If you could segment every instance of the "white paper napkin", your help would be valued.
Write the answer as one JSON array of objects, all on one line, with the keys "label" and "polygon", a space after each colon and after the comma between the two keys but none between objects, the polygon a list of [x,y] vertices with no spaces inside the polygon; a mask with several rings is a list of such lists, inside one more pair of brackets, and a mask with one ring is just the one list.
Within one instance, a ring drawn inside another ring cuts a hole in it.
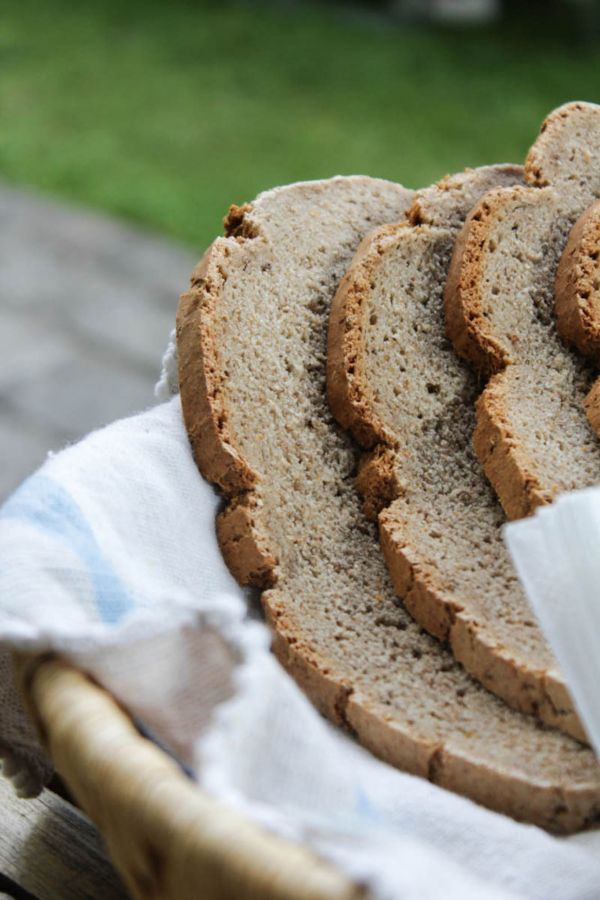
[{"label": "white paper napkin", "polygon": [[508,524],[504,530],[505,540],[523,586],[544,634],[553,650],[566,679],[577,710],[596,752],[600,757],[600,487],[563,494],[550,506],[539,508],[533,517]]}]

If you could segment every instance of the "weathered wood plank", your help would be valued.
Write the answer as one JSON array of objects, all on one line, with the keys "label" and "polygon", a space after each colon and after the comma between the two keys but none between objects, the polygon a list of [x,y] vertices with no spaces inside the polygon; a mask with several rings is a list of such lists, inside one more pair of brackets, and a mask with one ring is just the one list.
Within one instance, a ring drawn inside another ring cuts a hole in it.
[{"label": "weathered wood plank", "polygon": [[36,800],[20,800],[15,797],[12,787],[6,779],[0,777],[0,872],[40,900],[118,900],[129,897],[117,874],[108,860],[96,829],[82,813],[69,803],[50,791],[45,791]]}]

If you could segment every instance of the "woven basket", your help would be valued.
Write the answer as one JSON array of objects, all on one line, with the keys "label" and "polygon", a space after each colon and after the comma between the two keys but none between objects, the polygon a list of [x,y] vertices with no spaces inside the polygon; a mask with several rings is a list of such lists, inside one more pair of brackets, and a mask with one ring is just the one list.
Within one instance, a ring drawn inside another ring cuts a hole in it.
[{"label": "woven basket", "polygon": [[205,794],[164,753],[138,733],[127,714],[116,703],[113,698],[83,674],[55,657],[15,657],[17,676],[26,705],[57,770],[80,805],[99,828],[110,854],[134,898],[168,898],[172,900],[252,898],[285,898],[291,900],[354,900],[365,895],[363,891],[350,883],[338,871],[303,848],[271,835]]}]

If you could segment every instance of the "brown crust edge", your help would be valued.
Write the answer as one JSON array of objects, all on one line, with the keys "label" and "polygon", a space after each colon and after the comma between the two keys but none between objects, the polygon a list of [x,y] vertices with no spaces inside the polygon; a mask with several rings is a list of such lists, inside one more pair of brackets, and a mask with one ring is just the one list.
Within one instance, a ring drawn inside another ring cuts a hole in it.
[{"label": "brown crust edge", "polygon": [[512,520],[530,516],[538,507],[552,503],[553,494],[542,486],[536,474],[536,468],[528,455],[515,440],[506,411],[507,407],[505,392],[506,372],[501,372],[491,378],[478,400],[476,406],[476,423],[473,435],[473,447],[485,473],[492,485],[508,518]]},{"label": "brown crust edge", "polygon": [[223,390],[223,379],[215,336],[217,299],[226,279],[224,266],[230,251],[228,238],[218,238],[208,249],[193,272],[189,291],[181,296],[177,311],[176,322],[180,393],[185,424],[195,459],[203,475],[220,487],[228,497],[252,489],[258,478],[240,454],[230,427],[229,415]]},{"label": "brown crust edge", "polygon": [[240,494],[229,502],[226,508],[218,514],[216,526],[218,542],[226,564],[236,580],[241,584],[254,586],[262,589],[270,587],[276,582],[275,573],[277,558],[272,551],[260,521],[260,515],[255,493]]},{"label": "brown crust edge", "polygon": [[492,333],[483,312],[483,304],[476,275],[480,264],[480,256],[487,238],[488,220],[496,205],[506,197],[529,192],[528,188],[516,186],[512,188],[500,188],[489,191],[469,214],[455,242],[444,290],[444,306],[447,336],[451,341],[457,354],[471,363],[478,372],[488,375],[500,371],[511,362],[510,350],[501,344]]},{"label": "brown crust edge", "polygon": [[363,336],[365,324],[366,306],[364,300],[370,281],[370,274],[376,262],[372,255],[379,256],[387,239],[393,238],[398,230],[411,227],[406,223],[380,227],[365,237],[359,246],[351,266],[340,283],[331,304],[327,340],[327,399],[333,415],[343,428],[350,431],[362,447],[369,448],[381,441],[390,443],[394,440],[373,410],[371,395],[364,379],[364,365],[362,357],[357,351],[357,335]]},{"label": "brown crust edge", "polygon": [[[273,636],[273,650],[282,664],[322,713],[354,734],[364,746],[385,761],[408,772],[426,777],[434,783],[471,799],[491,809],[555,832],[567,834],[589,827],[600,817],[600,806],[595,788],[586,786],[573,791],[562,791],[557,787],[521,781],[510,773],[489,772],[486,767],[450,753],[438,744],[418,741],[387,718],[387,711],[369,709],[342,678],[338,678],[297,639],[292,622],[285,622],[286,608],[276,588],[262,593],[262,602]],[[245,477],[257,478],[241,457],[231,433],[220,435],[211,404],[211,387],[223,404],[223,377],[219,369],[216,342],[210,327],[215,319],[218,292],[212,291],[204,323],[201,316],[202,300],[207,288],[195,284],[196,270],[192,279],[192,289],[180,300],[177,327],[181,393],[184,416],[196,460],[203,475],[232,494],[244,492]],[[244,585],[246,572],[240,570],[239,580]],[[266,532],[257,526],[263,541]],[[225,562],[232,564],[231,552]],[[206,438],[207,448],[201,447]]]},{"label": "brown crust edge", "polygon": [[[273,583],[275,578],[276,554],[270,549],[266,531],[260,524],[260,511],[252,488],[258,483],[258,476],[246,462],[236,444],[228,413],[216,337],[218,299],[227,277],[226,270],[227,259],[240,242],[254,236],[247,225],[247,237],[217,238],[208,249],[192,274],[190,290],[181,296],[177,311],[176,324],[180,392],[183,416],[195,460],[203,476],[220,487],[229,503],[217,518],[217,535],[223,556],[234,577],[242,584],[264,587]],[[237,234],[244,228],[243,221],[248,208],[232,208],[225,224],[228,229],[231,218]]]},{"label": "brown crust edge", "polygon": [[594,293],[600,293],[594,286],[594,263],[600,251],[600,201],[595,201],[586,209],[573,226],[558,266],[555,282],[555,309],[558,331],[563,340],[575,346],[583,355],[596,356],[600,353],[600,317],[595,315],[590,300]]},{"label": "brown crust edge", "polygon": [[510,347],[503,346],[493,334],[484,315],[480,287],[481,260],[488,237],[488,221],[498,206],[517,198],[526,201],[539,195],[533,188],[518,186],[488,192],[467,218],[455,245],[444,293],[447,333],[457,353],[474,365],[477,371],[491,377],[481,395],[476,408],[476,424],[472,446],[509,519],[520,518],[531,514],[537,507],[551,502],[554,494],[540,482],[534,459],[519,447],[512,434],[507,413],[504,370],[516,363],[511,357]]},{"label": "brown crust edge", "polygon": [[545,187],[550,183],[544,172],[544,149],[548,142],[552,143],[554,139],[554,133],[561,130],[565,121],[573,113],[584,111],[592,112],[596,114],[600,113],[600,107],[596,104],[583,101],[570,101],[551,111],[542,123],[536,140],[531,147],[527,155],[524,167],[526,181],[534,187]]},{"label": "brown crust edge", "polygon": [[411,225],[439,225],[429,211],[430,191],[445,193],[457,189],[471,174],[484,171],[493,171],[496,176],[500,175],[510,179],[518,179],[518,183],[523,183],[524,171],[523,166],[507,163],[480,167],[476,169],[467,167],[461,172],[446,175],[431,188],[416,192],[411,205],[407,211],[406,216]]},{"label": "brown crust edge", "polygon": [[365,512],[370,519],[379,516],[380,538],[384,555],[396,592],[413,618],[434,637],[449,644],[453,655],[473,677],[516,710],[532,715],[582,741],[587,739],[563,685],[544,671],[516,667],[510,654],[484,640],[476,621],[466,614],[459,601],[446,595],[435,579],[435,573],[424,567],[417,548],[405,541],[399,531],[401,524],[394,512],[393,502],[402,489],[394,473],[397,444],[396,438],[380,423],[372,405],[372,396],[365,374],[365,336],[373,272],[386,248],[411,227],[404,224],[377,230],[365,239],[339,287],[332,304],[328,349],[328,394],[334,416],[363,446],[372,447],[376,435],[380,439],[371,452],[362,456],[356,486],[363,497]]}]

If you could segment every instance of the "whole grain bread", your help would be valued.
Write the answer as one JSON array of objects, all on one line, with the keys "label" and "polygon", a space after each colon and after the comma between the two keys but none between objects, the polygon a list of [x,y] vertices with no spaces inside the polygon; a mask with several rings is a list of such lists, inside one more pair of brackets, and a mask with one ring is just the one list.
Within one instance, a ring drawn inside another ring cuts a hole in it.
[{"label": "whole grain bread", "polygon": [[279,658],[323,713],[345,727],[382,759],[494,808],[554,830],[573,831],[600,818],[600,770],[589,748],[512,710],[472,680],[439,642],[425,634],[396,600],[380,551],[375,526],[363,517],[354,487],[356,456],[351,442],[331,418],[325,392],[326,334],[331,298],[362,237],[372,227],[401,218],[411,196],[399,186],[366,178],[343,178],[276,189],[229,216],[226,237],[217,239],[194,274],[190,291],[182,297],[178,314],[178,343],[182,405],[195,456],[204,475],[221,486],[226,502],[218,527],[223,553],[240,582],[269,586],[261,596]]},{"label": "whole grain bread", "polygon": [[582,403],[591,385],[592,367],[567,348],[557,332],[554,314],[554,286],[557,267],[571,227],[584,208],[600,195],[600,106],[573,102],[553,112],[544,122],[540,135],[528,155],[524,173],[529,186],[490,190],[470,214],[457,240],[445,291],[447,330],[458,353],[471,361],[479,371],[492,377],[478,401],[473,446],[510,519],[529,515],[537,506],[549,503],[559,492],[597,483],[600,477],[600,443],[586,421]]},{"label": "whole grain bread", "polygon": [[571,230],[557,270],[555,289],[555,308],[558,333],[568,343],[572,344],[584,355],[596,356],[600,354],[600,201],[595,201],[584,211]]},{"label": "whole grain bread", "polygon": [[466,364],[458,359],[445,335],[443,291],[455,235],[473,204],[490,188],[522,182],[522,170],[506,166],[485,168],[456,175],[417,195],[410,211],[410,223],[384,226],[365,238],[332,303],[328,343],[328,395],[333,415],[371,453],[364,457],[358,481],[368,514],[379,515],[380,539],[395,590],[417,622],[437,638],[447,641],[456,659],[485,686],[520,711],[533,714],[581,739],[586,739],[561,675],[533,618],[505,549],[500,529],[505,516],[471,448],[478,383]]},{"label": "whole grain bread", "polygon": [[[585,210],[572,229],[558,267],[555,286],[555,306],[558,332],[566,342],[572,344],[584,355],[592,357],[597,366],[600,355],[600,201],[596,201]],[[600,435],[600,379],[597,379],[583,402],[588,420],[596,433]]]}]

